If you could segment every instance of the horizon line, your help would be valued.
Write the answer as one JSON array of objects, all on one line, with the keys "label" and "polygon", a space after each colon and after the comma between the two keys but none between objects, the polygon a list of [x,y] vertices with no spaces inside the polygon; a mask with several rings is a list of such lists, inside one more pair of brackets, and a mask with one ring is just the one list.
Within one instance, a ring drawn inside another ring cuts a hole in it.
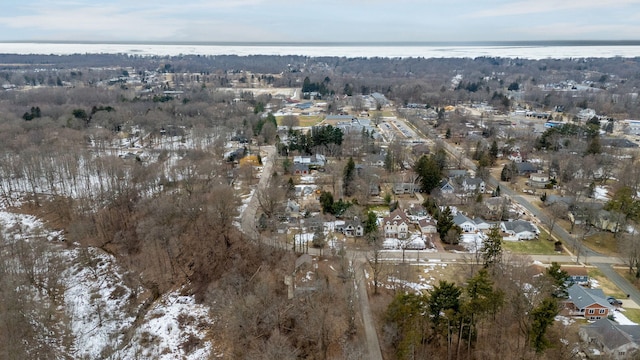
[{"label": "horizon line", "polygon": [[177,45],[210,46],[222,45],[227,46],[640,46],[640,40],[520,40],[498,41],[180,41],[164,40],[160,41],[122,40],[106,40],[102,41],[96,40],[0,40],[0,43],[24,44],[28,43],[45,44],[84,44],[88,45],[95,44],[120,45]]}]

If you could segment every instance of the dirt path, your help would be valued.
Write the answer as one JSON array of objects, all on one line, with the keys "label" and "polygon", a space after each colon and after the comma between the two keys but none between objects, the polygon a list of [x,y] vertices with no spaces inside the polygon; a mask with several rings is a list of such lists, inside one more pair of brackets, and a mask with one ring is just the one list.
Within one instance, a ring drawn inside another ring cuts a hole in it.
[{"label": "dirt path", "polygon": [[383,359],[380,347],[374,320],[371,312],[367,290],[367,283],[364,268],[364,263],[359,262],[357,266],[356,277],[355,281],[356,285],[364,327],[366,342],[366,347],[368,355],[367,359],[372,360],[381,360]]}]

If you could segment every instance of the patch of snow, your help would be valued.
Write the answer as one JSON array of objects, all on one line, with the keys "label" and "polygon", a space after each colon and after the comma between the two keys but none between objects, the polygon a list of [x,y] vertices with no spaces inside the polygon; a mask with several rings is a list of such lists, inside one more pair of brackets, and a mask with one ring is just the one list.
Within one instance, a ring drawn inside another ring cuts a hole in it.
[{"label": "patch of snow", "polygon": [[567,317],[559,315],[554,318],[555,321],[561,322],[564,326],[568,326],[574,323],[575,321],[574,319]]},{"label": "patch of snow", "polygon": [[174,359],[188,359],[193,360],[209,358],[212,350],[211,343],[205,339],[206,333],[202,330],[210,327],[209,318],[209,308],[203,305],[197,304],[192,296],[182,296],[177,292],[171,292],[163,296],[154,304],[145,317],[145,321],[136,330],[127,347],[117,353],[119,357],[124,359],[129,358],[163,359],[167,360]]},{"label": "patch of snow", "polygon": [[66,255],[72,265],[62,275],[67,281],[64,297],[67,312],[70,319],[70,325],[74,338],[75,358],[104,358],[103,350],[108,346],[116,347],[125,340],[124,335],[127,329],[132,326],[135,319],[126,309],[131,307],[130,298],[132,290],[125,286],[121,276],[122,272],[115,263],[115,258],[99,250],[90,248],[81,250],[77,249],[68,251]]},{"label": "patch of snow", "polygon": [[604,187],[599,185],[594,188],[594,192],[593,195],[596,200],[601,200],[605,201],[609,200],[608,194],[608,190]]},{"label": "patch of snow", "polygon": [[618,311],[614,311],[613,313],[613,317],[616,322],[621,325],[638,325],[638,324],[628,319],[625,315]]}]

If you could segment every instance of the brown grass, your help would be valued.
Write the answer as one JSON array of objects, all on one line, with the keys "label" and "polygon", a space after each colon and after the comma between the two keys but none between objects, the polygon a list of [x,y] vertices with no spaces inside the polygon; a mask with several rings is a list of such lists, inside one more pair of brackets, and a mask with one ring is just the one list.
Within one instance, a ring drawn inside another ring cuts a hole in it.
[{"label": "brown grass", "polygon": [[614,234],[607,232],[600,232],[590,236],[586,237],[584,241],[585,245],[592,250],[596,251],[606,256],[614,256],[618,255],[618,251],[616,241],[614,238]]},{"label": "brown grass", "polygon": [[589,277],[593,279],[598,281],[600,287],[607,296],[613,296],[617,298],[622,298],[626,297],[626,293],[625,293],[606,277],[599,270],[595,268],[591,268],[588,272]]}]

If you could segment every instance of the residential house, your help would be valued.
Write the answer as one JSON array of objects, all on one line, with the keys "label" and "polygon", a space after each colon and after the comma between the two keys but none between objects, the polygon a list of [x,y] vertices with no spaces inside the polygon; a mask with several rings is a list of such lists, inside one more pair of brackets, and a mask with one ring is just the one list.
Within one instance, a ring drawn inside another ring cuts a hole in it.
[{"label": "residential house", "polygon": [[469,176],[469,172],[467,170],[463,169],[449,169],[451,170],[447,170],[446,175],[449,179],[462,178],[467,177]]},{"label": "residential house", "polygon": [[323,168],[326,164],[326,156],[319,154],[311,156],[294,156],[293,161],[294,165],[299,164],[307,165],[311,169],[316,169]]},{"label": "residential house", "polygon": [[518,174],[522,176],[538,172],[538,170],[537,166],[531,163],[527,162],[521,162],[515,164],[518,171]]},{"label": "residential house", "polygon": [[593,320],[606,319],[614,309],[612,305],[606,300],[606,296],[601,289],[595,289],[587,288],[577,284],[575,284],[567,289],[568,298],[565,302],[565,307],[569,315],[574,316],[583,316],[589,320]]},{"label": "residential house", "polygon": [[549,174],[545,173],[535,172],[537,173],[532,173],[529,175],[529,179],[528,183],[531,187],[540,189],[544,188],[550,183],[550,179]]},{"label": "residential house", "polygon": [[569,266],[564,266],[560,268],[568,273],[568,277],[564,284],[568,287],[574,284],[585,286],[589,286],[589,278],[588,274],[587,269],[583,267]]},{"label": "residential house", "polygon": [[500,228],[503,232],[508,234],[518,240],[531,240],[537,238],[539,234],[538,228],[532,223],[528,221],[522,220],[514,220],[500,223]]},{"label": "residential house", "polygon": [[444,179],[439,183],[438,188],[443,194],[452,194],[455,192],[455,188],[453,184],[448,180]]},{"label": "residential house", "polygon": [[461,182],[461,191],[467,194],[470,193],[474,193],[478,192],[483,193],[485,192],[485,182],[480,178],[464,177]]},{"label": "residential house", "polygon": [[356,217],[354,219],[350,221],[346,221],[343,229],[342,230],[343,234],[347,237],[362,237],[364,234],[364,229],[361,221]]},{"label": "residential house", "polygon": [[369,186],[369,192],[370,196],[379,196],[380,194],[380,185],[376,183],[371,183]]},{"label": "residential house", "polygon": [[422,234],[432,234],[437,233],[437,224],[435,220],[431,218],[423,218],[418,221],[418,225]]},{"label": "residential house", "polygon": [[293,166],[293,174],[296,175],[305,175],[309,174],[310,168],[309,170],[309,165],[300,163],[295,163]]},{"label": "residential house", "polygon": [[477,232],[478,228],[475,222],[466,216],[461,213],[457,213],[453,218],[453,222],[458,226],[465,232]]},{"label": "residential house", "polygon": [[476,225],[478,230],[481,231],[487,231],[491,229],[491,227],[495,226],[496,225],[483,219],[479,217],[476,218],[472,220]]},{"label": "residential house", "polygon": [[520,152],[518,151],[513,151],[515,152],[511,152],[507,157],[507,159],[516,163],[521,163],[523,160]]},{"label": "residential house", "polygon": [[424,217],[429,216],[429,215],[426,209],[422,205],[418,204],[411,204],[407,210],[406,212],[407,212],[409,216],[418,217]]},{"label": "residential house", "polygon": [[287,202],[287,206],[286,204],[285,211],[288,213],[298,213],[300,210],[300,205],[296,202],[294,200],[288,199]]},{"label": "residential house", "polygon": [[413,194],[415,190],[416,185],[413,183],[400,182],[398,183],[394,183],[393,187],[393,191],[395,195],[408,194]]},{"label": "residential house", "polygon": [[602,356],[608,359],[630,359],[637,355],[640,348],[640,325],[622,325],[606,318],[603,318],[591,324],[580,327],[579,334],[582,340],[586,343],[592,354],[598,354],[598,357]]},{"label": "residential house", "polygon": [[383,218],[383,223],[385,238],[394,238],[403,239],[407,238],[409,234],[409,230],[410,222],[408,218],[404,212],[398,208],[392,212],[389,216]]},{"label": "residential house", "polygon": [[372,154],[367,157],[367,161],[370,166],[383,167],[385,166],[385,155],[383,154]]}]

